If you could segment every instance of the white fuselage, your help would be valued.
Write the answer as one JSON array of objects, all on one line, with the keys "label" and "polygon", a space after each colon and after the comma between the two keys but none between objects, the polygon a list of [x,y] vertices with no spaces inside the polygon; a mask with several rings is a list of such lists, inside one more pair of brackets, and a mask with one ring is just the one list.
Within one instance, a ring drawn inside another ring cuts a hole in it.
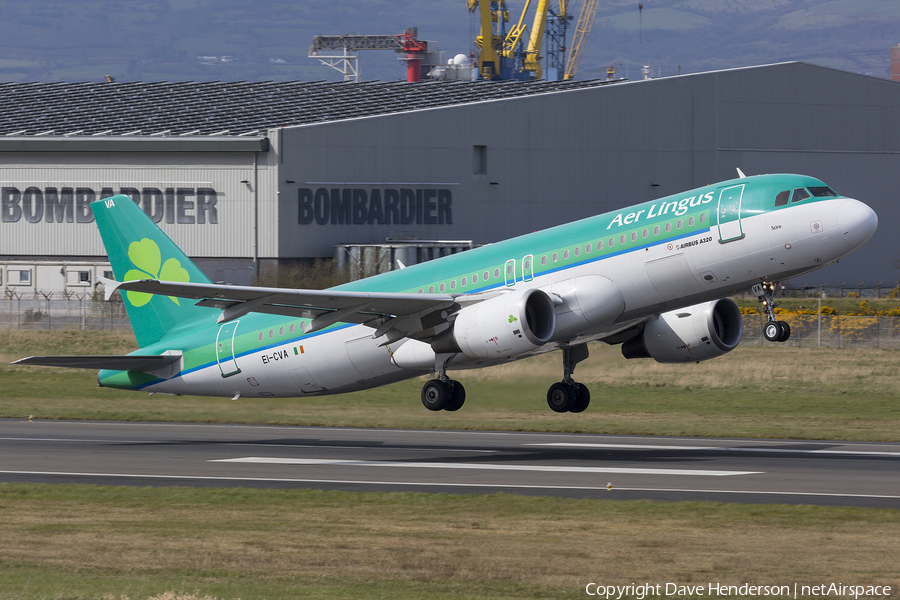
[{"label": "white fuselage", "polygon": [[[450,369],[474,368],[504,362],[559,348],[559,344],[595,340],[624,329],[650,316],[745,291],[759,281],[780,281],[819,268],[850,253],[868,238],[860,239],[855,229],[848,233],[847,223],[863,214],[852,202],[869,209],[855,200],[839,198],[759,214],[739,219],[743,237],[723,244],[720,240],[731,233],[719,230],[717,224],[695,235],[660,243],[515,283],[510,289],[539,288],[566,298],[565,290],[579,277],[598,274],[616,283],[624,300],[624,312],[613,322],[598,326],[585,321],[577,311],[567,311],[565,304],[558,307],[557,316],[559,326],[575,333],[520,356],[477,360],[461,356],[450,362]],[[433,372],[433,352],[427,343],[407,339],[380,347],[369,326],[347,324],[311,334],[278,336],[260,350],[232,358],[240,372],[223,378],[221,365],[213,363],[166,378],[143,388],[147,391],[184,394],[294,397],[348,392],[377,386]],[[397,367],[391,356],[406,344],[405,356],[419,356],[415,369]],[[239,332],[254,327],[252,314],[233,322]]]}]

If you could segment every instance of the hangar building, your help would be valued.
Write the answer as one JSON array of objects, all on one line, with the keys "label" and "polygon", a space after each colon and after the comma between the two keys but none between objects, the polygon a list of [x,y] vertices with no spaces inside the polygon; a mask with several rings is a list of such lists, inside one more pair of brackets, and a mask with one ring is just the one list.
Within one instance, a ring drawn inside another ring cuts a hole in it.
[{"label": "hangar building", "polygon": [[892,281],[900,275],[891,265],[900,252],[892,236],[900,220],[892,175],[900,170],[900,83],[801,63],[787,63],[641,81],[354,83],[102,83],[2,84],[0,92],[0,285],[20,291],[85,286],[109,268],[87,204],[118,192],[130,195],[214,280],[250,284],[260,270],[299,259],[331,257],[355,245],[483,244],[735,177],[737,166],[748,174],[797,172],[819,177],[841,193],[868,202],[880,216],[880,231],[863,249],[809,281]]}]

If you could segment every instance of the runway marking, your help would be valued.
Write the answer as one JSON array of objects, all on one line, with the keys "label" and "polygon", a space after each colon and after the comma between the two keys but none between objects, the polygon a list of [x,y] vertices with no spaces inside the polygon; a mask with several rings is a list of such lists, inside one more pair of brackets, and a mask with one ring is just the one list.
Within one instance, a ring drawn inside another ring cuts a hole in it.
[{"label": "runway marking", "polygon": [[[209,441],[198,443],[213,446],[244,446],[267,447],[306,448],[365,450],[433,451],[438,452],[491,453],[502,452],[499,450],[435,447],[389,446],[374,442],[370,445],[363,444],[350,446],[323,444],[273,444],[257,442],[228,442]],[[0,437],[0,441],[64,442],[69,443],[75,442],[88,443],[152,445],[175,445],[186,442],[177,440],[135,440],[56,438]],[[190,442],[196,444],[199,442]]]},{"label": "runway marking", "polygon": [[209,462],[319,466],[351,466],[374,467],[417,468],[475,470],[553,472],[566,473],[587,473],[696,476],[723,476],[761,474],[764,472],[667,469],[608,467],[579,467],[548,465],[515,465],[427,462],[428,463],[411,462],[294,458],[262,457],[245,457],[241,458],[217,459]]},{"label": "runway marking", "polygon": [[542,446],[584,448],[629,449],[674,450],[685,450],[743,452],[778,453],[812,454],[847,455],[880,456],[895,456],[900,457],[900,452],[861,451],[843,450],[823,450],[769,448],[747,447],[686,446],[645,445],[627,444],[613,444],[579,443],[560,442],[558,443],[531,443],[523,445],[530,446]]},{"label": "runway marking", "polygon": [[371,485],[429,487],[524,489],[571,490],[576,491],[601,491],[612,496],[617,491],[667,492],[723,494],[739,494],[852,498],[891,499],[900,499],[897,495],[854,494],[836,493],[744,490],[687,489],[673,488],[632,488],[620,487],[609,490],[604,486],[521,485],[513,484],[469,483],[445,483],[351,480],[299,478],[275,478],[167,475],[76,472],[32,471],[20,471],[0,470],[0,474],[81,477],[102,477],[113,478],[217,481],[328,484],[355,485]]},{"label": "runway marking", "polygon": [[392,446],[385,446],[374,443],[370,446],[364,445],[347,446],[316,444],[275,444],[234,442],[223,444],[231,446],[247,446],[270,447],[327,449],[373,450],[427,451],[440,452],[485,453],[497,453],[502,452],[499,450],[455,448],[430,447]]}]

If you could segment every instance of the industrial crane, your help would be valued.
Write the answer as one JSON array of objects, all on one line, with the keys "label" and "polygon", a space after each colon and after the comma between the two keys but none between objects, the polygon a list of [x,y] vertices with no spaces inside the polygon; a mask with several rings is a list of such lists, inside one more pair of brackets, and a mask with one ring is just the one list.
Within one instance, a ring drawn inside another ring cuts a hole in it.
[{"label": "industrial crane", "polygon": [[[556,74],[564,61],[566,24],[573,18],[566,13],[567,0],[559,0],[557,4],[551,0],[537,0],[534,18],[529,33],[525,18],[532,0],[527,0],[518,21],[507,32],[506,25],[509,21],[509,11],[504,0],[467,0],[469,13],[479,12],[481,34],[475,38],[475,46],[479,49],[478,68],[478,78],[487,80],[506,79],[532,80],[543,78],[541,47],[546,30],[551,40],[547,61]],[[523,43],[528,33],[528,44]]]},{"label": "industrial crane", "polygon": [[565,72],[563,79],[568,80],[573,79],[577,71],[578,66],[587,41],[589,37],[598,6],[598,0],[585,0],[576,25],[576,31],[573,37],[573,49],[569,55],[566,63]]}]

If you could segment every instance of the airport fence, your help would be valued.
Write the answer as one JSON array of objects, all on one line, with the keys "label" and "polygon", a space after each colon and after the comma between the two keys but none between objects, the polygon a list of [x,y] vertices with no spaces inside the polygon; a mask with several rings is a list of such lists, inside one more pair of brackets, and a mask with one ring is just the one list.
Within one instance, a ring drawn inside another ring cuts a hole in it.
[{"label": "airport fence", "polygon": [[[794,315],[776,314],[777,319],[788,323],[791,329],[791,337],[784,345],[799,347],[861,348],[880,349],[900,349],[900,317],[888,316],[826,315],[827,314]],[[763,335],[763,327],[767,318],[762,314],[744,314],[743,318],[744,322],[744,331],[742,344],[761,345],[767,344]]]},{"label": "airport fence", "polygon": [[[128,330],[130,323],[121,301],[106,302],[94,295],[77,296],[71,293],[70,297],[0,298],[0,329],[51,330]],[[900,317],[886,316],[872,316],[810,315],[778,314],[778,319],[788,322],[791,328],[791,336],[786,346],[805,347],[900,349]],[[743,344],[760,346],[766,344],[762,331],[766,316],[760,314],[745,314]]]},{"label": "airport fence", "polygon": [[130,323],[121,300],[107,302],[92,295],[70,294],[59,297],[8,297],[0,299],[0,329],[49,330],[125,330],[130,329]]}]

